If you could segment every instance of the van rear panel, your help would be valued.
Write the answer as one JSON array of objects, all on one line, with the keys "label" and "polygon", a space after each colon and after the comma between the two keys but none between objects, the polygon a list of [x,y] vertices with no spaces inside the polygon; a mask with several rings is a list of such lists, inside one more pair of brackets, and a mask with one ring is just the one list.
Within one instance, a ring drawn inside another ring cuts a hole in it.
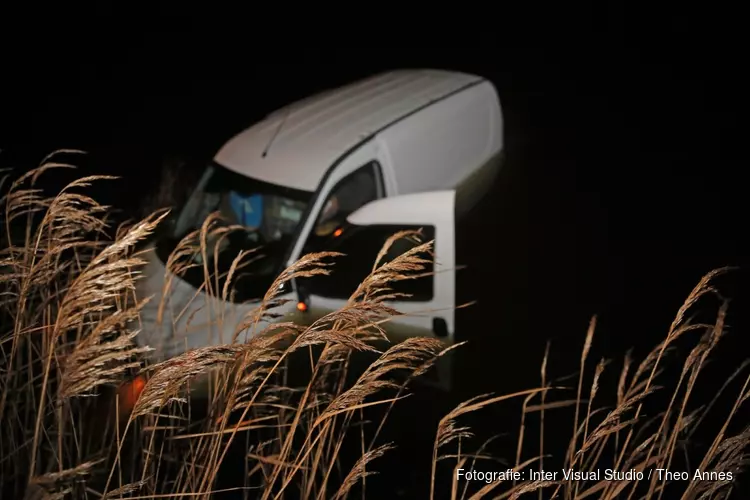
[{"label": "van rear panel", "polygon": [[387,148],[389,158],[399,194],[457,188],[465,180],[474,177],[480,167],[484,166],[502,150],[502,119],[499,101],[496,91],[489,81],[481,81],[436,102],[390,127],[380,135]]}]

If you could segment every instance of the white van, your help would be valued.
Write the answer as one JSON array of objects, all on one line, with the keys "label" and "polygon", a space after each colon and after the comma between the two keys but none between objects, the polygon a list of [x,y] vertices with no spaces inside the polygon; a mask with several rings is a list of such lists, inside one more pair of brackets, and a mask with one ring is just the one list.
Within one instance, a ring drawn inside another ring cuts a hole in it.
[{"label": "white van", "polygon": [[[455,268],[455,229],[458,218],[489,190],[500,167],[503,150],[503,119],[497,91],[487,79],[469,74],[437,70],[399,70],[380,75],[297,102],[274,113],[231,139],[221,148],[163,238],[159,240],[137,289],[140,297],[155,295],[142,315],[143,332],[137,337],[164,359],[193,348],[229,341],[241,317],[258,305],[252,302],[262,296],[280,272],[309,251],[332,250],[348,254],[333,267],[332,275],[305,285],[290,284],[284,294],[291,302],[279,313],[300,322],[340,308],[359,283],[369,272],[384,241],[398,230],[421,227],[427,240],[435,238],[435,271]],[[232,304],[213,299],[198,289],[204,280],[202,266],[173,281],[163,311],[158,310],[165,279],[167,257],[186,234],[200,228],[207,216],[216,210],[248,229],[228,240],[228,249],[219,254],[230,262],[240,250],[260,245],[263,258],[251,263],[247,278],[236,283],[237,294]],[[454,336],[455,273],[451,271],[402,283],[413,296],[391,305],[407,315],[396,317],[391,326],[395,338],[411,335],[432,335],[452,344]]]}]

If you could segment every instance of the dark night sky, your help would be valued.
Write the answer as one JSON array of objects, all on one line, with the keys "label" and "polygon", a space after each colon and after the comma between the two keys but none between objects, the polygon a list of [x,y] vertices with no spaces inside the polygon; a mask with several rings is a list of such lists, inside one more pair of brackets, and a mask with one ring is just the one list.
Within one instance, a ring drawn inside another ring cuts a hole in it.
[{"label": "dark night sky", "polygon": [[[33,33],[4,35],[14,40],[3,61],[5,94],[0,131],[0,148],[7,148],[5,157],[33,163],[53,147],[80,147],[96,153],[96,169],[127,175],[115,190],[119,199],[130,200],[166,153],[176,153],[202,162],[228,137],[280,105],[320,89],[392,67],[427,66],[459,69],[486,75],[498,87],[506,115],[511,166],[494,203],[486,208],[491,224],[466,230],[465,246],[485,243],[487,250],[466,260],[485,262],[486,270],[467,271],[468,298],[482,298],[464,329],[479,338],[502,338],[494,343],[476,342],[475,353],[521,350],[529,353],[529,374],[536,374],[546,336],[564,338],[578,351],[590,314],[602,313],[604,351],[619,356],[629,345],[660,340],[679,304],[703,273],[716,266],[744,264],[749,254],[744,235],[746,83],[738,31],[731,22],[740,16],[724,11],[637,12],[602,4],[596,11],[550,11],[536,6],[523,13],[499,5],[482,26],[454,18],[454,25],[423,22],[395,28],[389,22],[371,27],[307,26],[306,32],[267,16],[237,13],[231,26],[207,13],[131,16],[116,12],[85,13],[77,21],[41,26]],[[504,319],[489,326],[498,306]],[[739,273],[732,286],[744,281]]]}]

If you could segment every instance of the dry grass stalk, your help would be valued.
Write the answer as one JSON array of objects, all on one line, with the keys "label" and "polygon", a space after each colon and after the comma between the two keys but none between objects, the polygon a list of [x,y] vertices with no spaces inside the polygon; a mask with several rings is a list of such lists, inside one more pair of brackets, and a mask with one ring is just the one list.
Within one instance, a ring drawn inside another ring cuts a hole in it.
[{"label": "dry grass stalk", "polygon": [[[147,348],[135,346],[132,326],[148,298],[134,296],[136,278],[146,259],[133,248],[155,231],[168,212],[157,212],[142,221],[110,230],[108,208],[76,190],[109,178],[98,175],[79,179],[51,198],[35,185],[41,175],[52,169],[70,167],[51,156],[37,169],[12,182],[5,197],[5,245],[0,254],[3,328],[0,334],[0,419],[1,472],[6,490],[25,498],[128,498],[209,497],[217,491],[217,476],[232,446],[243,448],[245,477],[235,491],[259,489],[261,498],[279,498],[296,493],[309,498],[347,497],[377,470],[377,461],[394,447],[376,443],[392,407],[406,395],[408,386],[453,349],[432,338],[414,338],[379,352],[371,342],[387,339],[385,325],[401,313],[388,304],[400,296],[391,288],[394,282],[422,277],[432,258],[432,242],[423,242],[418,231],[396,233],[381,249],[371,271],[343,307],[305,325],[277,321],[283,283],[327,274],[337,254],[328,252],[306,255],[279,275],[254,311],[231,325],[235,334],[220,345],[193,350],[148,367]],[[687,453],[685,447],[719,397],[704,405],[694,402],[699,375],[724,336],[726,305],[721,306],[715,323],[693,324],[688,315],[704,296],[717,294],[714,281],[726,268],[709,273],[688,296],[662,342],[635,368],[629,351],[612,392],[614,408],[604,407],[607,391],[605,360],[596,365],[588,388],[584,387],[586,365],[596,335],[594,318],[584,340],[575,399],[560,399],[548,373],[549,344],[542,360],[540,388],[499,396],[483,395],[460,404],[439,421],[432,449],[431,496],[437,492],[437,464],[455,459],[454,471],[490,459],[487,439],[475,454],[467,450],[474,432],[460,420],[490,405],[523,397],[521,421],[512,469],[521,470],[561,460],[565,467],[590,472],[609,462],[618,470],[668,467]],[[256,249],[245,249],[234,257],[229,270],[220,270],[217,257],[223,240],[238,227],[226,226],[215,213],[177,245],[168,262],[158,320],[189,322],[190,306],[167,316],[165,302],[180,275],[200,266],[205,281],[199,290],[215,300],[207,308],[233,296],[235,284]],[[733,487],[729,481],[641,484],[637,481],[507,481],[481,485],[477,491],[453,478],[450,489],[451,498],[516,498],[535,491],[552,491],[566,499],[635,497],[642,490],[647,497],[720,498]],[[733,429],[737,413],[750,396],[749,376],[711,443],[697,461],[702,472],[740,471],[746,465],[750,428]],[[91,415],[104,416],[103,395],[137,372],[148,376],[144,387],[126,420],[91,431]],[[545,426],[560,429],[556,412],[575,405],[569,446],[558,453],[546,449]],[[671,355],[696,332],[704,332],[687,356],[675,385],[661,379],[673,362]],[[204,378],[210,381],[205,415],[198,419],[191,385]],[[526,458],[523,445],[535,416],[539,415],[539,449]],[[414,241],[414,247],[388,262],[382,262],[392,244],[402,237]],[[362,373],[354,374],[351,355],[359,351],[379,355]],[[291,385],[290,373],[301,361],[311,373],[299,386]],[[342,450],[349,439],[359,439],[360,456],[347,463]],[[377,422],[367,422],[368,408],[385,404],[385,415]],[[726,392],[748,364],[739,368],[718,392]],[[218,323],[231,321],[221,309],[210,316]],[[664,406],[645,419],[644,404]],[[364,429],[374,429],[369,441]]]}]

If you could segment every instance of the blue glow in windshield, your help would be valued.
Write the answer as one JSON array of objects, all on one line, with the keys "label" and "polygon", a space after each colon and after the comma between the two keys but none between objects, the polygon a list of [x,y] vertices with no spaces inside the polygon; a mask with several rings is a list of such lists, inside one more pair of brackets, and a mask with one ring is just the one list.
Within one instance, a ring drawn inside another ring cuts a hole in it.
[{"label": "blue glow in windshield", "polygon": [[247,197],[235,191],[230,191],[230,204],[235,215],[241,225],[252,228],[259,228],[262,222],[263,208],[263,204],[262,195],[256,194]]}]

